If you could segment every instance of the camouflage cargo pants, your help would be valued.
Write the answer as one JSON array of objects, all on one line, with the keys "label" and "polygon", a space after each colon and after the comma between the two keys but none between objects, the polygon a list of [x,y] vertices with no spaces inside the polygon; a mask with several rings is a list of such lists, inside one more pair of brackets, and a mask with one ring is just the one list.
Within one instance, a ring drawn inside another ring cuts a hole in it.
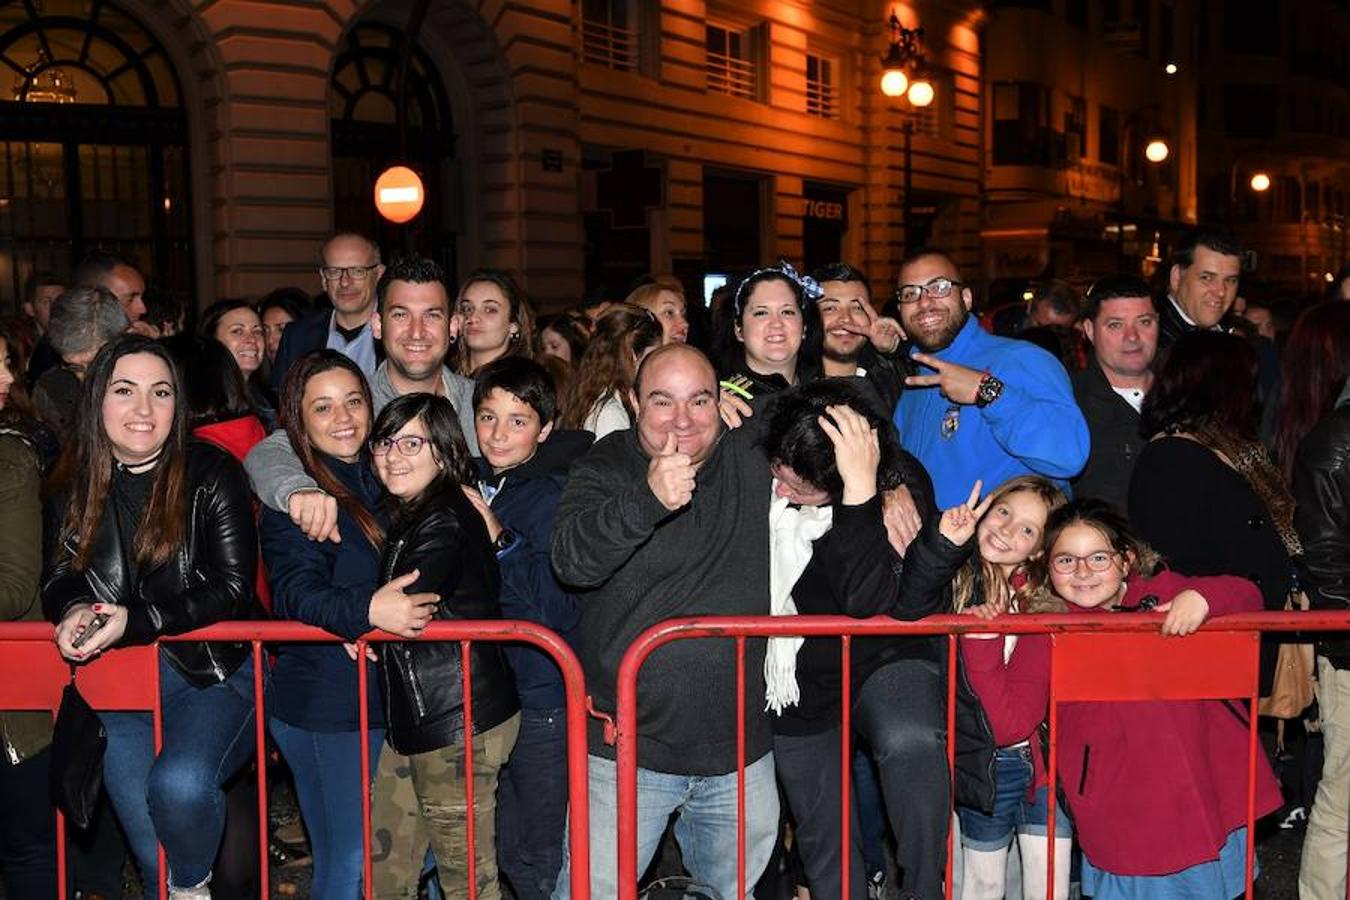
[{"label": "camouflage cargo pants", "polygon": [[[448,898],[467,898],[468,860],[464,744],[407,756],[384,747],[373,783],[372,824],[373,889],[376,900],[415,900],[428,844],[435,855],[441,884]],[[495,850],[495,816],[498,773],[509,757],[519,731],[519,713],[503,723],[473,738],[473,776],[475,839],[475,877],[478,900],[498,900],[501,896]]]}]

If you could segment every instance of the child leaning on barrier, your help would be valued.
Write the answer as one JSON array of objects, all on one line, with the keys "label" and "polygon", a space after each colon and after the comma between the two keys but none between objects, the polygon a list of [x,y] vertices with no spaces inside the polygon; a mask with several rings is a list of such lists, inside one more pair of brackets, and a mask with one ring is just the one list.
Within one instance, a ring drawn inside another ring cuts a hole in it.
[{"label": "child leaning on barrier", "polygon": [[[1043,765],[1032,744],[1047,712],[1048,682],[1042,663],[1048,656],[1048,636],[1042,635],[966,634],[959,643],[967,676],[987,715],[998,749],[995,755],[995,804],[991,813],[958,806],[963,854],[962,900],[997,900],[1005,895],[1005,873],[1010,845],[1016,836],[1023,865],[1023,897],[1045,898],[1048,806]],[[1028,568],[1044,554],[1044,532],[1047,518],[1067,501],[1062,492],[1047,479],[1037,476],[1022,476],[1008,480],[995,489],[976,530],[975,554],[954,580],[953,599],[956,610],[988,618],[1003,612],[1028,612]],[[1057,810],[1056,858],[1068,860],[1073,831],[1062,809]],[[1056,870],[1055,897],[1068,896],[1068,864]]]},{"label": "child leaning on barrier", "polygon": [[[1063,702],[1058,710],[1058,775],[1083,854],[1082,891],[1101,900],[1162,896],[1230,897],[1244,893],[1247,797],[1248,727],[1246,707],[1224,699],[1121,702]],[[1209,616],[1261,609],[1261,594],[1249,581],[1229,576],[1190,578],[1165,570],[1153,575],[1158,557],[1130,533],[1123,517],[1101,501],[1083,499],[1052,512],[1045,527],[1046,554],[1032,565],[1028,607],[1043,611],[1081,612],[1099,610],[1167,612],[1161,632],[1182,637],[1195,631]],[[1021,665],[1021,677],[1014,680],[1011,665],[1001,665],[996,645],[962,641],[972,679],[1005,684],[1000,699],[1010,709],[1048,690],[1049,649]],[[1268,764],[1260,757],[1256,777],[1256,812],[1260,816],[1279,807],[1280,793]],[[1033,644],[1024,636],[1018,647]]]}]

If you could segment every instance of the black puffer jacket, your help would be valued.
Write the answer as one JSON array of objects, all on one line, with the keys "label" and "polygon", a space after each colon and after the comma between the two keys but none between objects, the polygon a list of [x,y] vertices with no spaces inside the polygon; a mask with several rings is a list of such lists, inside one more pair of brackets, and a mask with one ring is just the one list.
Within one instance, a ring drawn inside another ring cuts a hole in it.
[{"label": "black puffer jacket", "polygon": [[[180,634],[221,621],[254,619],[262,615],[254,591],[258,547],[252,502],[247,480],[239,463],[229,454],[209,444],[193,441],[186,449],[186,489],[188,493],[188,525],[183,545],[167,563],[142,569],[133,578],[129,562],[131,548],[124,547],[109,503],[106,507],[94,537],[95,546],[85,571],[74,569],[76,548],[68,538],[53,548],[42,588],[43,611],[48,620],[58,623],[70,607],[79,603],[103,602],[128,606],[128,621],[120,645],[147,645],[162,636]],[[174,643],[163,644],[163,651],[175,668],[192,683],[202,688],[227,679],[243,662],[250,652],[245,644]],[[56,497],[48,506],[49,522],[63,519],[67,498]]]},{"label": "black puffer jacket", "polygon": [[[483,520],[458,488],[439,492],[410,518],[395,525],[388,535],[380,566],[380,584],[417,569],[420,577],[405,590],[409,593],[431,591],[441,596],[433,619],[500,619],[500,573]],[[461,646],[458,641],[388,643],[381,657],[389,744],[399,753],[412,754],[443,748],[464,740]],[[519,708],[513,677],[498,642],[473,642],[470,653],[473,732],[479,734],[509,719]]]},{"label": "black puffer jacket", "polygon": [[[1296,456],[1292,488],[1296,503],[1295,524],[1305,551],[1299,562],[1300,579],[1313,609],[1350,612],[1350,389],[1342,395],[1341,405],[1308,434],[1301,443]],[[1318,649],[1340,670],[1350,669],[1350,637],[1349,633],[1324,635],[1318,642]]]}]

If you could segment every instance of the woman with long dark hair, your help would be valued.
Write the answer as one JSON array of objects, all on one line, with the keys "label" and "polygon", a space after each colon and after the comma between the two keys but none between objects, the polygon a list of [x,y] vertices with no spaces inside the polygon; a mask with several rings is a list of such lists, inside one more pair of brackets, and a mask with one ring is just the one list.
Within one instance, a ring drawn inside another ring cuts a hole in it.
[{"label": "woman with long dark hair", "polygon": [[268,385],[267,374],[270,368],[266,352],[267,336],[259,313],[244,300],[223,300],[211,305],[204,313],[200,329],[202,336],[216,341],[226,347],[248,385],[249,398],[259,418],[269,431],[276,427],[276,401]]},{"label": "woman with long dark hair", "polygon": [[[1311,608],[1344,612],[1350,609],[1350,465],[1350,303],[1330,302],[1308,309],[1296,323],[1285,346],[1280,412],[1275,435],[1276,457],[1292,479],[1292,492],[1296,503],[1295,526],[1304,549],[1299,574]],[[1350,639],[1326,637],[1317,643],[1318,698],[1324,754],[1323,770],[1308,820],[1299,873],[1301,895],[1337,897],[1345,895],[1350,814]]]},{"label": "woman with long dark hair", "polygon": [[[1129,489],[1129,516],[1137,535],[1161,554],[1172,569],[1189,576],[1238,575],[1259,585],[1266,609],[1282,610],[1293,584],[1291,558],[1301,551],[1293,525],[1294,504],[1282,474],[1258,439],[1259,414],[1256,400],[1257,356],[1243,338],[1219,332],[1199,331],[1186,334],[1174,344],[1142,407],[1142,424],[1150,440],[1138,457]],[[1262,694],[1270,691],[1276,643],[1262,643]]]},{"label": "woman with long dark hair", "polygon": [[[78,663],[120,646],[145,644],[221,621],[253,618],[259,614],[253,588],[256,568],[256,534],[246,478],[237,462],[216,447],[189,442],[179,374],[164,346],[144,337],[127,334],[106,345],[92,361],[83,383],[70,453],[70,480],[51,506],[57,539],[43,589],[44,612],[57,624],[56,645],[64,657]],[[140,867],[147,899],[157,896],[157,841],[165,847],[171,898],[208,898],[211,869],[219,847],[224,817],[223,783],[246,763],[253,750],[253,666],[247,647],[239,644],[167,643],[160,650],[163,750],[155,756],[150,713],[102,713],[109,740],[104,760],[105,786]]]},{"label": "woman with long dark hair", "polygon": [[[434,850],[442,886],[450,897],[467,896],[465,789],[465,744],[471,737],[474,786],[475,876],[479,898],[500,898],[495,847],[495,799],[498,776],[514,745],[521,721],[515,683],[499,643],[474,642],[469,651],[473,732],[467,736],[460,642],[450,641],[390,645],[381,665],[386,703],[389,747],[382,753],[374,787],[373,828],[398,836],[394,846],[374,860],[375,896],[414,896],[428,845]],[[461,488],[475,482],[476,473],[451,403],[443,397],[422,393],[400,396],[383,409],[370,436],[375,471],[389,494],[393,517],[379,565],[382,580],[412,577],[409,589],[430,592],[439,598],[430,615],[436,620],[500,618],[500,579],[495,552],[508,550],[513,536],[505,530],[494,548],[484,522]]]},{"label": "woman with long dark hair", "polygon": [[612,432],[629,428],[635,417],[630,398],[637,367],[643,356],[663,342],[661,326],[649,311],[635,306],[617,305],[610,308],[597,322],[593,336],[577,368],[577,374],[565,394],[559,416],[560,428],[591,431],[597,440]]},{"label": "woman with long dark hair", "polygon": [[[9,326],[0,323],[0,574],[0,622],[42,619],[38,593],[42,562],[42,519],[40,488],[49,460],[50,438],[38,422],[24,387],[25,362],[19,338]],[[6,896],[15,900],[46,900],[57,894],[55,824],[47,789],[52,721],[47,712],[0,711],[0,794],[6,801],[0,805],[0,869]]]},{"label": "woman with long dark hair", "polygon": [[[360,368],[341,352],[327,349],[308,353],[293,363],[283,384],[280,413],[287,436],[306,473],[337,502],[342,541],[311,541],[286,514],[264,507],[259,526],[264,560],[270,575],[274,616],[312,624],[352,642],[375,627],[406,637],[415,637],[430,617],[431,594],[405,595],[402,589],[416,577],[405,576],[381,586],[378,563],[387,523],[381,511],[382,490],[370,467],[367,445],[371,421],[371,394]],[[352,650],[329,644],[288,644],[277,647],[270,730],[293,773],[302,814],[311,841],[314,863],[313,897],[354,899],[360,888],[364,858],[360,806],[360,752],[368,753],[373,773],[384,736],[384,711],[378,689],[368,695],[369,733],[361,734],[357,667]]]}]

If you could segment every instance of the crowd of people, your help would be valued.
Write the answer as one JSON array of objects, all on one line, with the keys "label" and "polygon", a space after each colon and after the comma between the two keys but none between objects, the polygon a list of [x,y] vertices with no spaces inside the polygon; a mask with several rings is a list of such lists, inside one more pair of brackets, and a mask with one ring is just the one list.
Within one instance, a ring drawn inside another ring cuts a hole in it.
[{"label": "crowd of people", "polygon": [[[432,620],[519,618],[553,629],[578,651],[592,708],[588,740],[591,896],[617,896],[617,775],[611,733],[620,660],[646,627],[680,615],[922,617],[950,611],[988,620],[1036,612],[1155,613],[1162,634],[1187,636],[1213,616],[1299,604],[1346,613],[1350,572],[1350,303],[1330,301],[1303,309],[1287,334],[1268,331],[1269,308],[1238,302],[1241,251],[1227,232],[1201,228],[1177,251],[1160,294],[1134,274],[1104,275],[1083,294],[1054,283],[1023,307],[975,315],[973,288],[948,254],[927,248],[902,261],[892,296],[872,298],[867,274],[840,262],[804,276],[784,261],[751,272],[704,305],[672,278],[646,277],[628,296],[539,317],[509,273],[479,269],[454,288],[431,259],[391,258],[360,234],[331,237],[318,260],[322,295],[285,287],[256,302],[222,300],[192,317],[127,260],[98,251],[66,280],[35,274],[21,316],[0,324],[0,620],[48,619],[60,654],[74,664],[222,621],[270,617],[320,626],[340,641],[274,645],[266,658],[267,732],[294,785],[313,863],[312,897],[359,897],[367,861],[376,898],[467,897],[532,899],[570,896],[563,680],[547,654],[517,644],[416,641]],[[843,673],[837,638],[749,640],[742,676],[729,640],[679,640],[654,651],[639,678],[637,843],[639,872],[650,868],[670,822],[684,870],[710,896],[737,897],[740,826],[748,897],[960,897],[1232,898],[1243,893],[1247,843],[1247,706],[1224,700],[1062,703],[1058,715],[1058,797],[1047,790],[1050,639],[975,630],[959,638],[954,774],[947,761],[947,641],[928,637],[856,638]],[[159,648],[164,748],[156,755],[149,713],[104,712],[106,809],[71,839],[72,883],[85,900],[118,897],[128,848],[148,899],[163,877],[174,900],[257,896],[257,806],[254,750],[253,657],[245,644],[171,642]],[[1350,642],[1332,634],[1317,645],[1318,702],[1277,727],[1255,774],[1257,815],[1307,829],[1298,881],[1304,898],[1344,897],[1350,803]],[[8,900],[56,894],[49,716],[0,711],[0,869]],[[1271,692],[1279,645],[1262,642],[1261,691]],[[371,793],[372,858],[365,858],[359,795]],[[945,884],[949,830],[956,829],[953,885]],[[1046,825],[1055,803],[1054,870]],[[372,630],[403,640],[358,644]],[[361,668],[373,687],[360,709]],[[841,758],[846,721],[854,758]]]}]

